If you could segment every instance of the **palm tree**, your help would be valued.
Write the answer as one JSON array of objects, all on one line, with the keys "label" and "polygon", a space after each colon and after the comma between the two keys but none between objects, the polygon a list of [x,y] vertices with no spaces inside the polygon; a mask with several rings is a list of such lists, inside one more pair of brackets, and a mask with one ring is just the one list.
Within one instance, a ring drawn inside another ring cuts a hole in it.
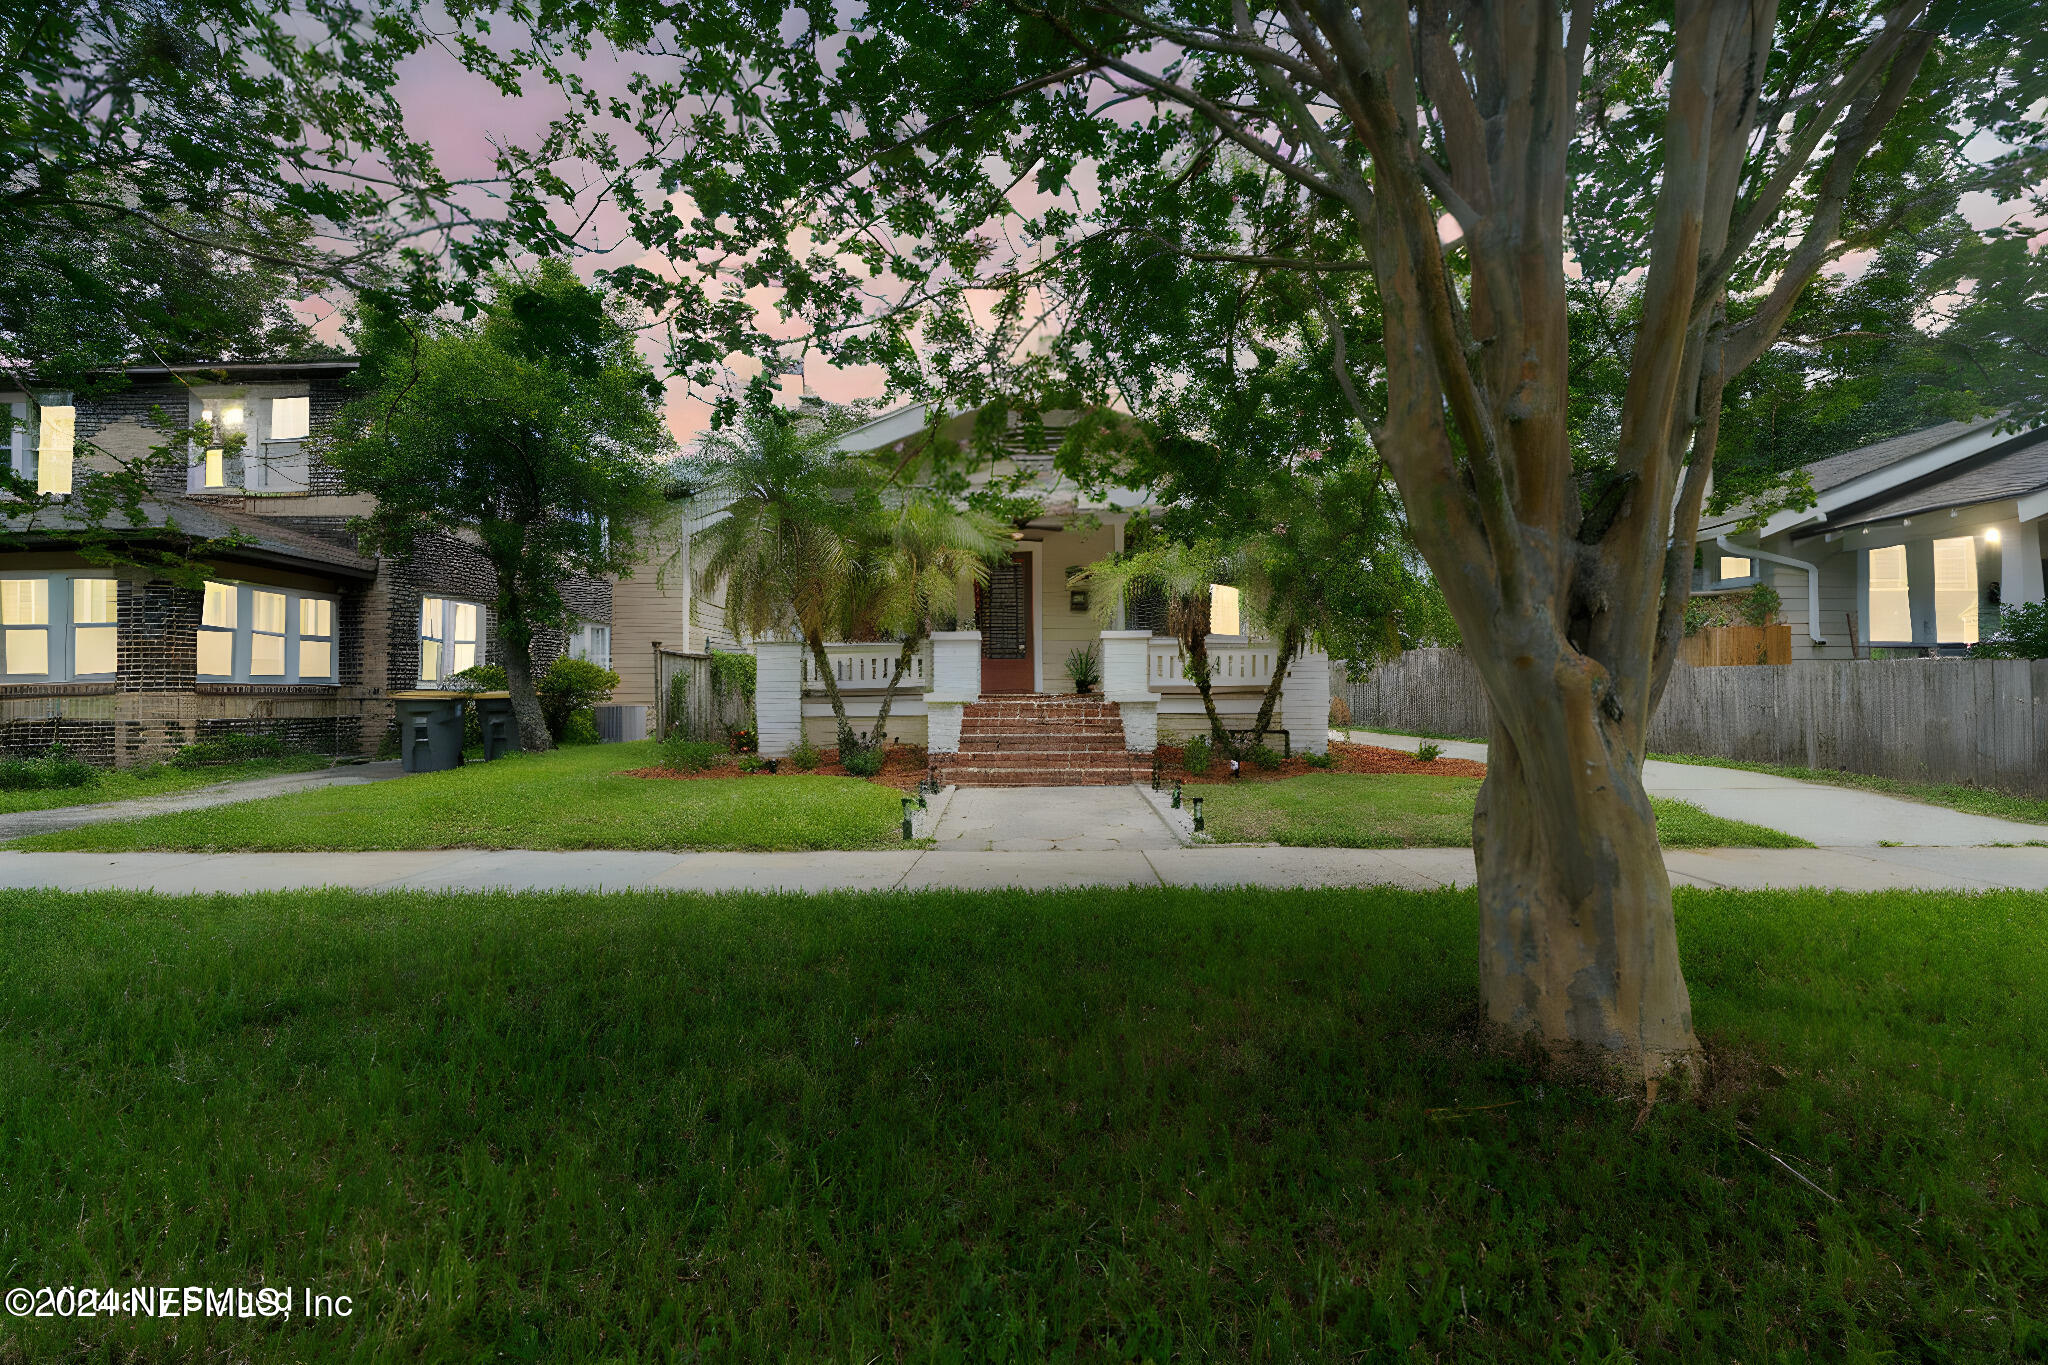
[{"label": "palm tree", "polygon": [[1106,622],[1130,593],[1157,591],[1166,601],[1168,632],[1179,641],[1186,655],[1185,674],[1195,683],[1209,721],[1214,746],[1228,757],[1236,751],[1213,700],[1207,638],[1210,623],[1209,600],[1211,584],[1230,582],[1237,572],[1238,551],[1217,539],[1205,538],[1190,542],[1157,538],[1140,548],[1090,566],[1070,580],[1070,586],[1088,588],[1096,593],[1097,615]]},{"label": "palm tree", "polygon": [[827,638],[844,632],[858,574],[852,572],[858,538],[851,533],[858,516],[857,473],[836,450],[830,430],[821,424],[799,422],[775,413],[750,416],[734,433],[716,432],[703,439],[697,459],[704,490],[724,514],[704,532],[711,548],[699,575],[699,591],[724,584],[727,623],[748,639],[791,630],[805,642],[832,705],[842,756],[860,750],[824,646]]},{"label": "palm tree", "polygon": [[1006,556],[1010,547],[1000,522],[983,513],[959,508],[941,497],[917,491],[902,497],[881,519],[881,580],[871,608],[879,627],[898,636],[903,643],[868,742],[881,745],[896,692],[920,643],[931,633],[937,618],[951,614],[963,581],[978,586],[987,582],[991,565]]}]

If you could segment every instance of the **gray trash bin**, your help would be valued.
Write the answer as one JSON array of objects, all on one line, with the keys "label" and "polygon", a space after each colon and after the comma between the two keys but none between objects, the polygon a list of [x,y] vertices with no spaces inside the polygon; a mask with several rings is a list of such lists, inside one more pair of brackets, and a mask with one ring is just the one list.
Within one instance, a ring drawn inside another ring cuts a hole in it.
[{"label": "gray trash bin", "polygon": [[508,692],[487,692],[474,694],[473,699],[478,707],[484,759],[488,761],[521,751],[519,730]]},{"label": "gray trash bin", "polygon": [[458,693],[424,691],[394,692],[400,751],[404,771],[408,773],[440,771],[454,768],[460,764],[463,738],[462,695]]}]

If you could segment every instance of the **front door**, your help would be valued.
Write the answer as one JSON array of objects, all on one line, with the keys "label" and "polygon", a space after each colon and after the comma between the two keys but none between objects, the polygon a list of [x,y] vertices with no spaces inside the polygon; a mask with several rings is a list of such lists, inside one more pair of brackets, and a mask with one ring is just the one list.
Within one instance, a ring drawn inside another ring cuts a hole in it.
[{"label": "front door", "polygon": [[976,620],[981,633],[982,693],[1026,693],[1034,691],[1031,564],[1033,556],[1015,553],[1006,564],[992,569],[987,583],[976,590]]}]

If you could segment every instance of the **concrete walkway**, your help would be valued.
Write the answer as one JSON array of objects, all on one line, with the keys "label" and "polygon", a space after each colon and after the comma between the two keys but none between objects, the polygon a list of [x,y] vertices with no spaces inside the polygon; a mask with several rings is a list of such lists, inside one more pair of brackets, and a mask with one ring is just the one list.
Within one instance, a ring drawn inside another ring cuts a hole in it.
[{"label": "concrete walkway", "polygon": [[230,782],[153,797],[0,815],[0,841],[63,830],[95,823],[197,809],[281,795],[322,787],[359,785],[401,777],[403,764],[395,760],[351,765]]},{"label": "concrete walkway", "polygon": [[[1466,849],[1345,850],[1239,846],[1197,846],[1154,849],[950,852],[934,849],[768,854],[722,853],[476,851],[236,854],[156,853],[0,853],[0,888],[156,891],[171,894],[268,891],[330,887],[364,890],[705,891],[822,891],[1167,886],[1350,887],[1389,885],[1419,889],[1471,886],[1474,878],[1472,853]],[[1677,885],[1745,889],[1816,887],[1850,890],[2048,890],[2048,848],[1857,848],[1671,851],[1665,861]]]},{"label": "concrete walkway", "polygon": [[[1746,821],[1792,834],[1826,848],[1876,848],[1881,846],[1960,847],[2048,841],[2048,826],[1975,815],[1871,792],[1728,768],[1653,760],[1644,763],[1644,784],[1650,795],[1685,800],[1717,816]],[[1425,739],[1353,729],[1352,742],[1414,752]],[[1438,740],[1445,756],[1485,760],[1485,744]],[[1332,732],[1331,739],[1343,740],[1342,732]]]},{"label": "concrete walkway", "polygon": [[933,833],[934,851],[946,853],[1017,853],[1135,851],[1176,849],[1182,843],[1132,785],[1041,788],[956,788],[951,791]]}]

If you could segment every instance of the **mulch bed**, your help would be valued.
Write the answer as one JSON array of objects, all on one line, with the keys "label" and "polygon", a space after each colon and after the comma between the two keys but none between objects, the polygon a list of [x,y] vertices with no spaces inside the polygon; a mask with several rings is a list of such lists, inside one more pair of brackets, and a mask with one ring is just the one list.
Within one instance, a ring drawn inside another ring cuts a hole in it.
[{"label": "mulch bed", "polygon": [[[771,774],[764,769],[749,773],[738,771],[736,754],[726,756],[716,765],[701,771],[675,770],[659,766],[626,771],[625,776],[665,780],[689,780],[738,777],[767,778],[797,776],[853,776],[839,762],[839,751],[835,747],[821,750],[819,763],[807,772],[801,772],[784,759],[778,764],[778,772]],[[913,791],[926,771],[926,751],[918,745],[890,745],[885,752],[882,772],[867,780],[899,790]]]},{"label": "mulch bed", "polygon": [[1443,757],[1427,763],[1404,751],[1375,746],[1332,741],[1327,748],[1333,763],[1327,768],[1312,766],[1299,756],[1284,760],[1277,769],[1262,770],[1248,760],[1240,760],[1240,771],[1234,779],[1228,773],[1227,760],[1215,755],[1208,774],[1187,775],[1181,767],[1182,751],[1179,746],[1161,745],[1160,753],[1166,778],[1181,777],[1190,783],[1214,783],[1234,781],[1272,781],[1321,772],[1439,776],[1484,778],[1487,765],[1473,760]]}]

